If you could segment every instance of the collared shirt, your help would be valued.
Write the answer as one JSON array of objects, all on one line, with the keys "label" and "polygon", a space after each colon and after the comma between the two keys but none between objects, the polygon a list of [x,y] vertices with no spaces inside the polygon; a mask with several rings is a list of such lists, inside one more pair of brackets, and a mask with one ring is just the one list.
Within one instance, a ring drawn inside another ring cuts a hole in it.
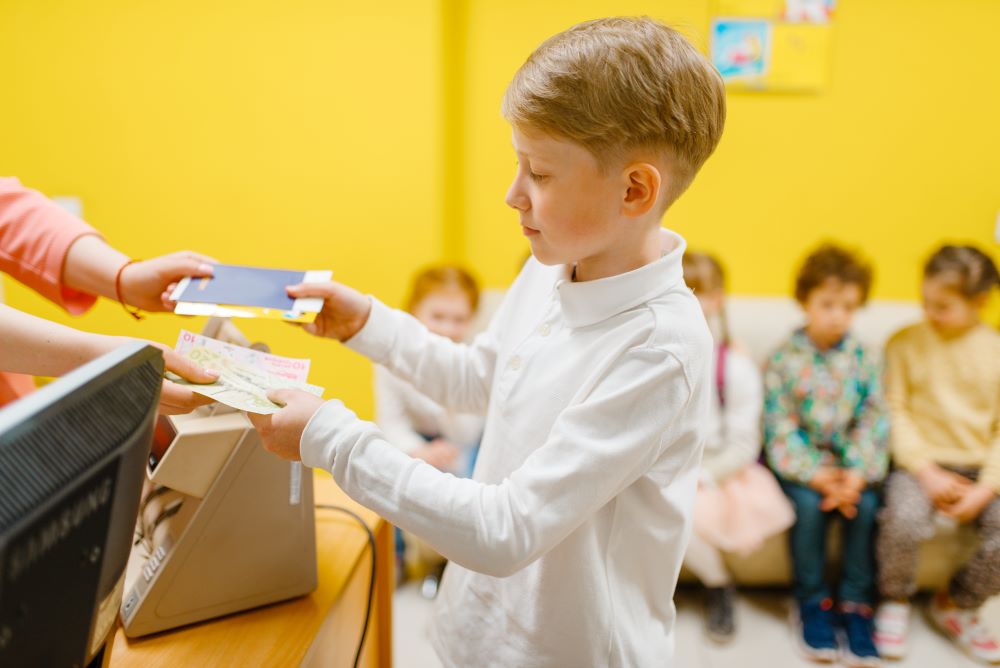
[{"label": "collared shirt", "polygon": [[358,419],[338,402],[327,402],[311,420],[301,440],[303,462],[330,470],[345,492],[407,531],[413,532],[450,560],[437,600],[433,637],[438,653],[446,666],[671,666],[675,612],[672,597],[689,534],[710,391],[711,337],[698,303],[682,280],[683,239],[664,230],[665,256],[632,272],[590,282],[570,283],[562,267],[547,267],[529,258],[489,328],[469,347],[432,335],[412,317],[375,301],[367,325],[347,344],[385,366],[442,404],[467,412],[486,411],[485,435],[472,479],[458,479],[406,455],[384,441],[376,426]]},{"label": "collared shirt", "polygon": [[820,467],[836,467],[852,469],[871,483],[883,480],[888,466],[888,426],[887,411],[881,385],[881,364],[878,356],[866,349],[857,338],[849,334],[838,344],[826,350],[819,350],[801,328],[769,358],[765,374],[765,449],[769,464],[783,478],[808,485]]}]

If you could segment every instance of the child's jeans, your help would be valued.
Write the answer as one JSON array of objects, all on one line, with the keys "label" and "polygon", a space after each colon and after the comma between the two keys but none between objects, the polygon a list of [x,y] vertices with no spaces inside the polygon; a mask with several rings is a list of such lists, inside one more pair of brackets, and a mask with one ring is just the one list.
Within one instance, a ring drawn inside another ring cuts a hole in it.
[{"label": "child's jeans", "polygon": [[[895,599],[909,597],[917,591],[916,574],[920,543],[934,536],[936,529],[936,510],[917,479],[908,472],[898,469],[890,474],[885,487],[885,507],[879,514],[879,536],[877,542],[877,551],[879,563],[879,589],[882,596]],[[981,543],[974,556],[955,573],[949,584],[950,594],[961,609],[976,609],[992,596],[1000,593],[1000,498],[990,502],[973,523],[977,530]],[[978,471],[974,469],[950,469],[972,480],[977,480]]]},{"label": "child's jeans", "polygon": [[783,489],[795,508],[796,520],[789,533],[789,542],[795,581],[795,595],[799,602],[814,602],[831,596],[831,591],[825,580],[827,535],[830,521],[836,517],[842,520],[842,537],[841,575],[837,598],[842,602],[851,602],[871,605],[874,601],[875,569],[873,555],[874,529],[879,500],[876,491],[869,489],[864,490],[858,503],[856,518],[846,519],[836,510],[825,512],[819,508],[823,495],[809,487],[784,480],[780,480]]}]

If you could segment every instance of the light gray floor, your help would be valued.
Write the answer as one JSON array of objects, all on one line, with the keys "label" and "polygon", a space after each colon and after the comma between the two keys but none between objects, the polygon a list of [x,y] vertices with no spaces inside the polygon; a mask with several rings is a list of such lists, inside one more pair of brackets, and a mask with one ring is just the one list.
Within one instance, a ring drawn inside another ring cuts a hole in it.
[{"label": "light gray floor", "polygon": [[[685,668],[788,668],[813,667],[817,665],[797,657],[788,621],[788,594],[784,592],[760,591],[741,592],[737,606],[738,635],[731,644],[720,648],[703,635],[699,590],[683,588],[678,594],[677,650],[674,665]],[[427,632],[431,603],[421,597],[415,584],[407,583],[395,594],[393,627],[395,667],[400,668],[436,668],[440,666],[430,645]],[[922,613],[923,600],[918,600],[911,623],[910,651],[905,661],[886,663],[889,668],[971,668],[979,665],[966,658],[928,625]],[[1000,631],[1000,599],[994,599],[983,609],[983,617],[994,631]]]}]

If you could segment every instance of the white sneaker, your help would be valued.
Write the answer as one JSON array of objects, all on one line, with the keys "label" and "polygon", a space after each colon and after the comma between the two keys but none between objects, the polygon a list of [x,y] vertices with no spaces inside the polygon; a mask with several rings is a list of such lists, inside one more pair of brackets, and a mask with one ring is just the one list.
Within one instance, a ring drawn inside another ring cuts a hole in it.
[{"label": "white sneaker", "polygon": [[908,602],[889,601],[881,604],[878,608],[875,618],[875,628],[874,641],[881,657],[896,660],[901,659],[905,656],[907,648],[907,637],[911,607]]},{"label": "white sneaker", "polygon": [[934,596],[928,607],[928,615],[933,623],[940,630],[971,658],[982,663],[993,664],[1000,664],[1000,644],[986,626],[982,624],[978,617],[978,610],[965,610],[956,607],[946,592],[940,592]]}]

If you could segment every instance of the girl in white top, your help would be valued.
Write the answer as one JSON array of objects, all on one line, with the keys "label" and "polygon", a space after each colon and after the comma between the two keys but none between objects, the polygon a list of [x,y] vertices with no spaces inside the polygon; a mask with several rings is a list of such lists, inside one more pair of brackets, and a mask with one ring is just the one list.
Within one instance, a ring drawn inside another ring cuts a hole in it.
[{"label": "girl in white top", "polygon": [[[387,441],[412,456],[423,460],[440,470],[462,477],[470,477],[486,419],[481,415],[450,410],[414,388],[410,383],[395,376],[385,366],[375,365],[376,420]],[[459,343],[467,339],[479,301],[479,290],[475,279],[461,267],[444,265],[425,269],[414,277],[405,308],[433,333]],[[435,598],[446,560],[415,535],[396,530],[397,573],[402,577],[422,578],[421,593],[428,598]]]},{"label": "girl in white top", "polygon": [[757,462],[762,447],[761,424],[763,389],[760,371],[752,358],[731,344],[725,314],[724,273],[721,264],[711,255],[688,252],[683,258],[684,280],[694,292],[711,327],[716,341],[713,368],[714,401],[710,404],[704,453],[695,506],[694,532],[685,557],[685,566],[707,586],[706,629],[710,637],[721,642],[731,640],[735,630],[733,607],[734,587],[722,556],[723,550],[747,554],[758,548],[766,538],[787,529],[794,521],[793,510],[770,472]]},{"label": "girl in white top", "polygon": [[[376,406],[377,422],[387,440],[412,456],[422,459],[439,469],[463,477],[470,475],[476,449],[482,436],[484,420],[482,415],[452,411],[419,392],[410,384],[394,376],[383,366],[378,365],[375,374]],[[474,278],[461,267],[444,265],[425,269],[414,277],[406,309],[433,333],[459,343],[468,337],[479,300],[479,290]]]}]

